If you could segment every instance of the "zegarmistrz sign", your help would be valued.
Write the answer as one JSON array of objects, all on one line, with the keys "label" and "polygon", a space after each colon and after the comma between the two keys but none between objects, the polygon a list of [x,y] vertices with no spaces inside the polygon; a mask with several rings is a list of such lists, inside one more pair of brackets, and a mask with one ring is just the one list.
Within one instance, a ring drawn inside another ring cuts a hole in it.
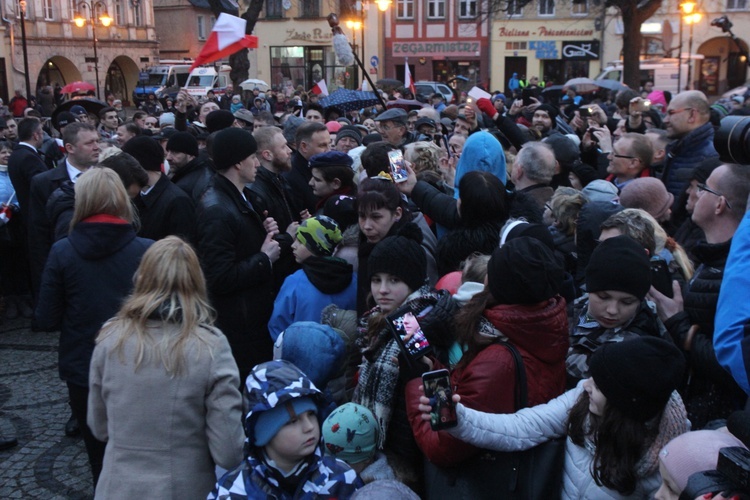
[{"label": "zegarmistrz sign", "polygon": [[442,56],[470,56],[477,57],[480,49],[480,41],[470,41],[452,42],[398,42],[393,44],[393,55],[402,57],[409,56],[419,57]]}]

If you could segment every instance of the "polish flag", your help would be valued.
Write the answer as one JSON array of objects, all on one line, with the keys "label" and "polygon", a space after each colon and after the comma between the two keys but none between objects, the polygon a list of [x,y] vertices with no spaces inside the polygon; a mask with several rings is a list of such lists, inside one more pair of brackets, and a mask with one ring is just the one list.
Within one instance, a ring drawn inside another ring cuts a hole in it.
[{"label": "polish flag", "polygon": [[244,48],[258,48],[258,37],[251,35],[246,35],[245,31],[247,23],[245,19],[225,13],[221,13],[218,18],[203,48],[190,69],[190,71],[201,65],[210,63],[233,54]]},{"label": "polish flag", "polygon": [[311,92],[317,95],[319,95],[328,96],[329,94],[326,83],[324,79],[321,79],[321,80],[317,82],[315,86],[311,89]]},{"label": "polish flag", "polygon": [[408,63],[408,59],[405,62],[405,87],[410,90],[414,98],[416,98],[416,90],[413,82]]}]

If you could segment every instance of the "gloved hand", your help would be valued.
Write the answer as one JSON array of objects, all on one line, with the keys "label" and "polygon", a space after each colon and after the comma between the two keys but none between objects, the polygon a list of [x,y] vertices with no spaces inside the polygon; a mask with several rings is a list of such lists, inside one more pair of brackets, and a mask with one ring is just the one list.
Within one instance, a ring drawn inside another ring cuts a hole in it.
[{"label": "gloved hand", "polygon": [[476,103],[479,110],[486,114],[494,120],[495,116],[498,112],[490,100],[486,98],[479,98]]},{"label": "gloved hand", "polygon": [[431,370],[431,366],[428,363],[425,357],[420,358],[416,360],[411,360],[407,359],[404,353],[400,352],[398,356],[399,374],[399,378],[405,383],[415,378],[421,378],[422,374]]}]

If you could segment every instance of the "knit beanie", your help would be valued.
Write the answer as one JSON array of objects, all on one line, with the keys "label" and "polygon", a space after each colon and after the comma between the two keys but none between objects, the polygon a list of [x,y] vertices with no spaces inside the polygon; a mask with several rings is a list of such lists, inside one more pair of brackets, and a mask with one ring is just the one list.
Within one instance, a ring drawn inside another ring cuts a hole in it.
[{"label": "knit beanie", "polygon": [[684,490],[691,475],[698,472],[716,469],[720,449],[727,447],[745,447],[741,441],[727,432],[715,430],[701,430],[685,433],[674,438],[663,448],[659,454],[660,461],[680,491]]},{"label": "knit beanie", "polygon": [[362,140],[362,136],[355,126],[347,125],[340,128],[336,135],[336,143],[338,143],[342,138],[347,137],[352,138],[356,142],[358,146],[361,145]]},{"label": "knit beanie", "polygon": [[322,426],[322,435],[326,453],[349,464],[355,464],[371,459],[375,456],[380,432],[378,421],[369,409],[361,405],[349,402],[339,407],[328,416]]},{"label": "knit beanie", "polygon": [[419,500],[420,497],[406,485],[400,481],[388,479],[376,480],[355,491],[349,499],[353,500]]},{"label": "knit beanie", "polygon": [[571,139],[564,135],[560,134],[553,134],[541,141],[552,147],[555,158],[563,168],[569,169],[574,164],[580,161],[580,149]]},{"label": "knit beanie", "polygon": [[332,219],[323,215],[319,215],[305,220],[299,225],[296,236],[297,240],[301,243],[311,252],[315,255],[326,257],[332,255],[336,247],[342,240],[342,235],[336,222]]},{"label": "knit beanie", "polygon": [[553,297],[559,293],[564,277],[564,270],[558,263],[551,249],[539,240],[528,236],[524,236],[507,241],[502,247],[494,251],[488,263],[487,274],[488,288],[493,297],[501,304],[513,304],[530,305],[545,301]]},{"label": "knit beanie", "polygon": [[346,351],[346,346],[341,334],[331,326],[311,321],[299,321],[290,325],[279,335],[274,344],[274,359],[283,359],[295,365],[319,388],[325,389],[329,382],[341,371],[341,367]]},{"label": "knit beanie", "polygon": [[326,152],[317,154],[311,157],[309,161],[309,168],[325,168],[331,166],[346,166],[352,168],[353,160],[348,154],[338,151],[333,150]]},{"label": "knit beanie", "polygon": [[358,214],[355,208],[355,198],[345,195],[335,195],[328,198],[323,208],[323,213],[335,221],[343,233],[347,228],[358,223]]},{"label": "knit beanie", "polygon": [[[580,162],[576,162],[570,166],[570,171],[576,175],[580,181],[584,189],[591,183],[599,179],[598,172],[594,168],[587,164]],[[615,197],[617,191],[615,187]]]},{"label": "knit beanie", "polygon": [[422,234],[418,226],[412,223],[406,223],[395,236],[390,236],[377,243],[373,249],[368,260],[368,282],[376,273],[387,273],[397,277],[404,281],[411,290],[416,291],[426,283],[426,256],[424,250],[421,246]]},{"label": "knit beanie", "polygon": [[[57,125],[56,127],[59,131],[63,126],[64,127],[70,124],[78,121],[74,114],[66,111],[62,111],[64,112],[59,113],[56,120]],[[5,128],[8,126],[6,125],[1,128]],[[5,123],[5,120],[2,121]]]},{"label": "knit beanie", "polygon": [[673,392],[682,380],[685,368],[685,359],[681,352],[672,342],[657,337],[643,336],[619,342],[606,343],[594,352],[590,361],[590,372],[598,388],[607,399],[607,404],[613,406],[629,417],[641,422],[645,422],[657,416],[664,408]]},{"label": "knit beanie", "polygon": [[164,150],[158,141],[148,136],[136,136],[126,142],[121,149],[135,158],[146,171],[157,172],[161,172],[164,159]]},{"label": "knit beanie", "polygon": [[590,293],[609,290],[619,291],[631,294],[641,300],[645,297],[651,286],[651,275],[649,259],[645,249],[637,242],[628,236],[623,235],[603,240],[594,250],[585,271],[586,290]]},{"label": "knit beanie", "polygon": [[253,445],[260,447],[267,445],[274,437],[282,427],[292,420],[292,418],[311,410],[317,413],[318,409],[314,401],[311,397],[307,396],[293,399],[284,404],[280,404],[269,410],[259,414],[254,429],[254,441]]},{"label": "knit beanie", "polygon": [[257,151],[257,144],[251,133],[243,129],[231,127],[220,131],[214,137],[212,150],[215,167],[219,171],[224,171],[228,169],[232,166],[244,160]]},{"label": "knit beanie", "polygon": [[197,141],[193,135],[187,132],[177,132],[168,140],[166,150],[186,154],[197,157],[199,154],[198,145]]},{"label": "knit beanie", "polygon": [[611,202],[617,202],[619,194],[618,189],[612,182],[596,178],[585,185],[581,192],[586,197],[589,202],[598,202],[602,201]]},{"label": "knit beanie", "polygon": [[623,187],[620,197],[620,204],[626,208],[637,208],[642,209],[650,214],[658,221],[662,221],[666,219],[667,215],[673,204],[674,200],[674,195],[668,191],[664,185],[660,180],[653,177],[644,177],[632,180]]},{"label": "knit beanie", "polygon": [[518,219],[508,224],[503,229],[501,235],[500,246],[511,240],[522,237],[529,237],[537,240],[543,243],[550,249],[554,251],[555,247],[554,240],[547,226],[540,224],[533,224],[521,219]]},{"label": "knit beanie", "polygon": [[556,119],[559,114],[559,110],[555,107],[549,104],[545,103],[537,107],[534,111],[546,111],[552,121],[552,128],[556,128]]},{"label": "knit beanie", "polygon": [[216,132],[230,127],[234,124],[235,118],[233,114],[228,110],[221,109],[210,112],[205,119],[206,127],[210,133]]}]

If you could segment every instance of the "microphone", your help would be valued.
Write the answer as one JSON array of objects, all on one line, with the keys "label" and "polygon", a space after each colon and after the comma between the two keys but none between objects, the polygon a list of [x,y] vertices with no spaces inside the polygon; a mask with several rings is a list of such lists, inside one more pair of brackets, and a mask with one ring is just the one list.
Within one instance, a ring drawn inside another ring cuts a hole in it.
[{"label": "microphone", "polygon": [[353,65],[355,62],[354,54],[345,34],[333,34],[333,46],[335,54],[342,65],[347,66]]}]

